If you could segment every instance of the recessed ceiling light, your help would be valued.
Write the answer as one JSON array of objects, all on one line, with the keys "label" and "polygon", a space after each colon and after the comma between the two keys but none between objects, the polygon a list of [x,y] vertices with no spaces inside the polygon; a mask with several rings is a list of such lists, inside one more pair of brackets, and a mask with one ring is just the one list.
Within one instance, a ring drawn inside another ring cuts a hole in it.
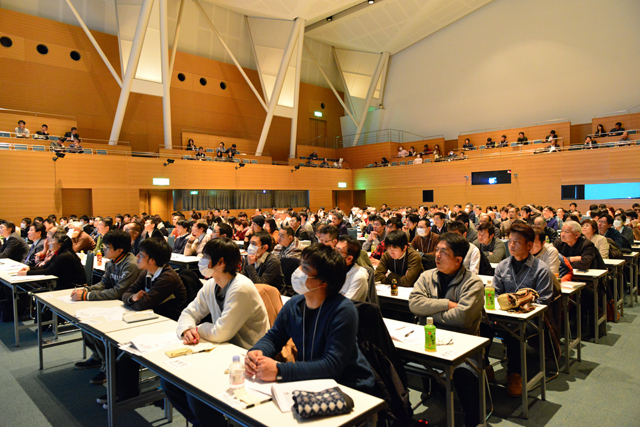
[{"label": "recessed ceiling light", "polygon": [[331,22],[333,19],[333,17],[331,16],[327,17],[326,20],[327,22]]},{"label": "recessed ceiling light", "polygon": [[370,5],[375,3],[375,0],[368,0],[368,2]]}]

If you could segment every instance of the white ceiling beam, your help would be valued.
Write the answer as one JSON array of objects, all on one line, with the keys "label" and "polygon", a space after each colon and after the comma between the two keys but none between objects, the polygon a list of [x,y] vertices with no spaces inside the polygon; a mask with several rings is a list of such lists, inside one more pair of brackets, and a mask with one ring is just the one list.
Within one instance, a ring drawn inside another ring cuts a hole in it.
[{"label": "white ceiling beam", "polygon": [[172,75],[174,67],[177,50],[179,36],[185,0],[180,0],[180,5],[175,32],[174,39],[171,56],[170,65],[169,67],[170,75]]},{"label": "white ceiling beam", "polygon": [[382,70],[384,65],[388,59],[389,55],[389,52],[382,52],[373,77],[368,90],[367,97],[363,106],[363,110],[359,120],[357,131],[355,135],[353,145],[357,146],[359,138],[366,120],[368,110],[376,88],[378,82],[381,76]]}]

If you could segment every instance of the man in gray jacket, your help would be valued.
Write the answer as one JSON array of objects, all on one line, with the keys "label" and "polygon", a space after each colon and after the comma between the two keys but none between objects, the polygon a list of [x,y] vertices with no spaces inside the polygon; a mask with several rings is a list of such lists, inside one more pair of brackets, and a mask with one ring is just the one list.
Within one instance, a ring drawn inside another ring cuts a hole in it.
[{"label": "man in gray jacket", "polygon": [[[413,290],[409,297],[409,307],[412,313],[421,317],[432,317],[437,327],[477,336],[482,315],[484,288],[482,280],[475,274],[464,267],[463,260],[470,246],[465,237],[456,233],[448,232],[441,235],[435,254],[436,268],[422,273],[414,285]],[[465,413],[465,425],[478,425],[481,421],[479,417],[478,380],[474,370],[463,364],[455,370],[454,383]]]},{"label": "man in gray jacket", "polygon": [[[105,264],[105,272],[100,282],[89,287],[75,289],[71,294],[71,298],[76,301],[121,300],[124,293],[137,279],[140,271],[137,265],[137,259],[131,252],[131,238],[128,233],[121,230],[110,230],[103,238],[103,244],[104,256],[111,260]],[[102,368],[98,374],[89,381],[93,384],[103,384],[106,380],[106,375],[104,371],[105,351],[104,344],[99,340],[88,334],[83,334],[83,338],[87,346],[94,352],[88,360],[75,363],[75,368],[81,370],[96,368]]]}]

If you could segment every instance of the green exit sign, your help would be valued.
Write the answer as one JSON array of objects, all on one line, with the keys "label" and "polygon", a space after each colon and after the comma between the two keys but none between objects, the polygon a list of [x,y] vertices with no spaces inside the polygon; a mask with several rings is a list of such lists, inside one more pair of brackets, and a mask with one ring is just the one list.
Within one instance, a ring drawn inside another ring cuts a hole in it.
[{"label": "green exit sign", "polygon": [[323,113],[319,111],[314,111],[314,116],[317,117],[323,117]]}]

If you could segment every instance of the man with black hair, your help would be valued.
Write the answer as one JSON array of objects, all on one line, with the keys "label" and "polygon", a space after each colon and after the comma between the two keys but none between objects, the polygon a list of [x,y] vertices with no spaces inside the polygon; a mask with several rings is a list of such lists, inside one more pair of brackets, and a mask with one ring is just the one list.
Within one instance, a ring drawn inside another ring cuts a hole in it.
[{"label": "man with black hair", "polygon": [[288,226],[279,229],[278,242],[272,253],[279,259],[286,258],[291,258],[300,259],[303,248],[299,241],[295,236],[295,233],[292,227]]},{"label": "man with black hair", "polygon": [[16,231],[16,228],[14,223],[10,221],[6,221],[0,224],[0,236],[4,237],[4,242],[0,248],[0,258],[8,258],[18,262],[22,262],[29,251],[29,248],[27,244]]},{"label": "man with black hair", "polygon": [[144,230],[142,235],[142,239],[145,240],[149,238],[152,238],[164,241],[164,236],[158,228],[159,221],[154,217],[152,216],[145,219],[144,226]]},{"label": "man with black hair", "polygon": [[340,236],[347,235],[348,235],[348,230],[345,222],[344,222],[342,213],[338,212],[334,212],[333,214],[332,221],[332,225],[334,225],[338,230]]},{"label": "man with black hair", "polygon": [[615,127],[610,130],[609,136],[615,136],[622,135],[622,133],[626,130],[622,127],[622,123],[620,122],[616,122],[615,125]]},{"label": "man with black hair", "polygon": [[[463,265],[469,270],[476,274],[479,274],[480,264],[481,259],[480,250],[474,245],[470,245],[468,250],[463,261]],[[467,237],[467,229],[466,225],[461,222],[457,220],[452,222],[448,224],[449,231],[464,236],[462,237]]]},{"label": "man with black hair", "polygon": [[433,255],[438,244],[439,240],[439,235],[433,232],[432,231],[428,219],[419,219],[416,229],[416,236],[411,242],[411,247],[421,254]]},{"label": "man with black hair", "polygon": [[485,254],[490,263],[498,263],[506,257],[506,249],[504,243],[495,238],[495,228],[492,223],[481,221],[477,229],[478,237],[473,243],[477,248]]},{"label": "man with black hair", "polygon": [[356,263],[361,252],[361,246],[358,241],[349,236],[341,236],[335,248],[345,260],[347,267],[347,274],[344,284],[340,290],[340,293],[352,301],[367,301],[369,289],[368,284],[369,276],[367,270]]},{"label": "man with black hair", "polygon": [[187,302],[187,293],[182,281],[169,264],[171,257],[171,248],[166,242],[155,239],[146,239],[141,243],[137,261],[138,267],[141,271],[135,283],[128,288],[122,296],[122,301],[136,311],[152,309],[159,314],[177,321]]},{"label": "man with black hair", "polygon": [[36,265],[36,255],[44,249],[44,245],[46,236],[46,232],[45,228],[43,224],[39,222],[34,222],[29,228],[28,232],[28,236],[29,240],[33,242],[25,258],[24,263],[27,265],[32,267]]},{"label": "man with black hair", "polygon": [[[471,243],[477,239],[477,231],[474,224],[470,218],[469,214],[463,211],[456,216],[455,221],[461,222],[465,225],[467,229],[466,236],[467,240]],[[479,221],[479,214],[478,219]],[[450,227],[449,230],[450,232]]]},{"label": "man with black hair", "polygon": [[186,245],[190,235],[189,232],[189,223],[184,219],[179,219],[176,223],[175,229],[177,233],[172,250],[173,253],[179,254],[183,254]]},{"label": "man with black hair", "polygon": [[631,250],[631,245],[628,240],[622,237],[619,231],[613,227],[614,221],[613,217],[609,214],[605,214],[597,219],[599,233],[606,238],[612,239],[616,245],[620,248]]},{"label": "man with black hair", "polygon": [[387,235],[385,241],[386,251],[382,257],[375,271],[375,276],[376,282],[380,282],[384,284],[391,284],[392,280],[396,279],[399,286],[408,287],[412,287],[423,269],[420,255],[414,249],[410,247],[406,234],[400,230],[395,230]]},{"label": "man with black hair", "polygon": [[542,215],[541,214],[541,213],[530,205],[525,205],[527,206],[523,206],[520,210],[520,218],[526,222],[529,226],[533,226],[535,218]]},{"label": "man with black hair", "polygon": [[[267,311],[255,285],[244,275],[238,274],[237,267],[241,261],[240,250],[233,240],[222,237],[208,242],[202,252],[203,256],[199,264],[199,268],[202,275],[210,278],[204,285],[195,298],[183,311],[178,320],[177,335],[187,345],[197,345],[202,339],[216,343],[229,342],[248,350],[269,330],[269,321]],[[226,425],[226,419],[222,414],[166,380],[162,378],[162,387],[170,402],[192,425],[209,426]],[[211,315],[211,322],[200,323],[207,315]]]},{"label": "man with black hair", "polygon": [[82,230],[89,235],[93,232],[95,227],[94,227],[90,224],[90,220],[88,216],[87,215],[83,215],[78,218],[80,223],[82,227]]},{"label": "man with black hair", "polygon": [[21,220],[20,229],[20,237],[24,239],[28,239],[28,232],[32,222],[30,217],[26,217]]},{"label": "man with black hair", "polygon": [[214,219],[213,224],[211,228],[212,232],[211,235],[212,239],[215,238],[224,236],[233,239],[233,231],[229,225],[222,222],[222,220],[218,217]]},{"label": "man with black hair", "polygon": [[534,219],[532,227],[541,229],[544,232],[545,238],[548,238],[549,242],[554,242],[558,237],[558,232],[552,228],[548,227],[545,218],[540,216]]},{"label": "man with black hair", "polygon": [[[357,343],[358,321],[358,313],[353,303],[339,293],[345,281],[347,270],[346,262],[338,252],[325,245],[315,244],[303,249],[301,266],[292,275],[293,288],[298,295],[293,297],[284,305],[271,329],[250,349],[245,360],[246,374],[263,381],[279,381],[284,382],[327,378],[331,378],[341,384],[374,395],[375,385],[374,375],[369,364],[359,349]],[[298,351],[297,361],[293,363],[278,363],[273,358],[278,354],[289,339],[293,340]]]},{"label": "man with black hair", "polygon": [[184,253],[185,256],[201,256],[203,250],[206,244],[211,240],[211,236],[207,233],[208,225],[204,222],[196,222],[192,228],[191,235],[188,240],[185,246]]},{"label": "man with black hair", "polygon": [[242,273],[254,283],[263,283],[273,286],[281,292],[285,287],[284,277],[279,259],[271,251],[272,239],[270,234],[265,231],[260,231],[252,236],[246,250],[247,254],[242,271]]},{"label": "man with black hair", "polygon": [[[311,228],[311,232],[313,235],[313,228],[306,220],[307,216],[306,212],[299,214],[292,212],[289,219],[288,224],[294,232],[294,236],[299,240],[311,240],[311,236],[309,233],[308,228]],[[304,215],[304,226],[303,224],[302,215]],[[305,227],[308,223],[309,227]]]},{"label": "man with black hair", "polygon": [[[334,249],[336,248],[339,239],[338,230],[332,225],[326,225],[321,227],[318,231],[319,238],[318,243],[330,246]],[[373,270],[373,266],[370,258],[367,252],[361,249],[360,256],[357,258],[356,263],[361,266]]]},{"label": "man with black hair", "polygon": [[534,238],[533,245],[531,249],[531,254],[536,258],[542,261],[549,266],[550,269],[553,274],[559,274],[560,263],[558,250],[550,243],[545,242],[546,237],[543,230],[537,227],[534,227]]},{"label": "man with black hair", "polygon": [[406,216],[406,225],[403,229],[407,235],[409,242],[413,242],[413,241],[416,236],[416,230],[419,220],[418,215],[414,214],[410,214]]},{"label": "man with black hair", "polygon": [[[437,235],[443,234],[448,231],[447,223],[445,221],[446,215],[441,212],[436,212],[433,216],[433,221],[432,232]],[[423,218],[427,221],[430,220],[427,218]]]},{"label": "man with black hair", "polygon": [[113,227],[113,221],[111,217],[100,218],[97,222],[96,231],[97,229],[97,235],[96,246],[93,253],[102,252],[103,250],[103,241],[104,237]]},{"label": "man with black hair", "polygon": [[372,230],[362,248],[364,251],[368,252],[372,250],[372,246],[379,246],[384,243],[387,234],[386,227],[386,221],[382,217],[378,216],[374,216],[369,222],[372,226]]},{"label": "man with black hair", "polygon": [[[510,256],[499,263],[495,270],[493,281],[496,297],[502,294],[515,292],[520,289],[529,288],[536,290],[540,296],[535,303],[548,305],[551,301],[553,292],[552,274],[548,265],[530,254],[534,243],[535,234],[533,229],[525,223],[516,222],[512,225],[509,240],[509,248]],[[499,330],[498,334],[502,337],[507,350],[508,363],[507,368],[508,376],[507,393],[514,398],[522,395],[521,369],[521,358],[520,341],[509,334]]]},{"label": "man with black hair", "polygon": [[[438,328],[474,335],[478,334],[483,311],[484,287],[482,280],[475,274],[464,267],[463,260],[467,253],[470,245],[464,237],[456,233],[448,232],[441,235],[435,253],[436,268],[426,271],[419,276],[409,297],[409,307],[412,313],[421,317],[432,317]],[[456,369],[453,378],[455,387],[464,411],[466,427],[480,425],[477,389],[478,379],[474,371],[463,365]]]},{"label": "man with black hair", "polygon": [[[110,260],[105,266],[105,272],[100,282],[88,287],[74,289],[71,294],[71,298],[75,301],[120,300],[126,291],[136,280],[140,272],[137,266],[136,258],[131,252],[131,238],[126,232],[119,230],[112,230],[104,235],[103,244],[104,257]],[[88,334],[83,334],[83,338],[87,346],[93,351],[93,355],[86,361],[76,363],[75,368],[80,370],[96,368],[103,368],[96,376],[89,381],[93,384],[103,384],[106,380],[106,375],[104,371],[105,351],[104,345],[101,341]]]}]

